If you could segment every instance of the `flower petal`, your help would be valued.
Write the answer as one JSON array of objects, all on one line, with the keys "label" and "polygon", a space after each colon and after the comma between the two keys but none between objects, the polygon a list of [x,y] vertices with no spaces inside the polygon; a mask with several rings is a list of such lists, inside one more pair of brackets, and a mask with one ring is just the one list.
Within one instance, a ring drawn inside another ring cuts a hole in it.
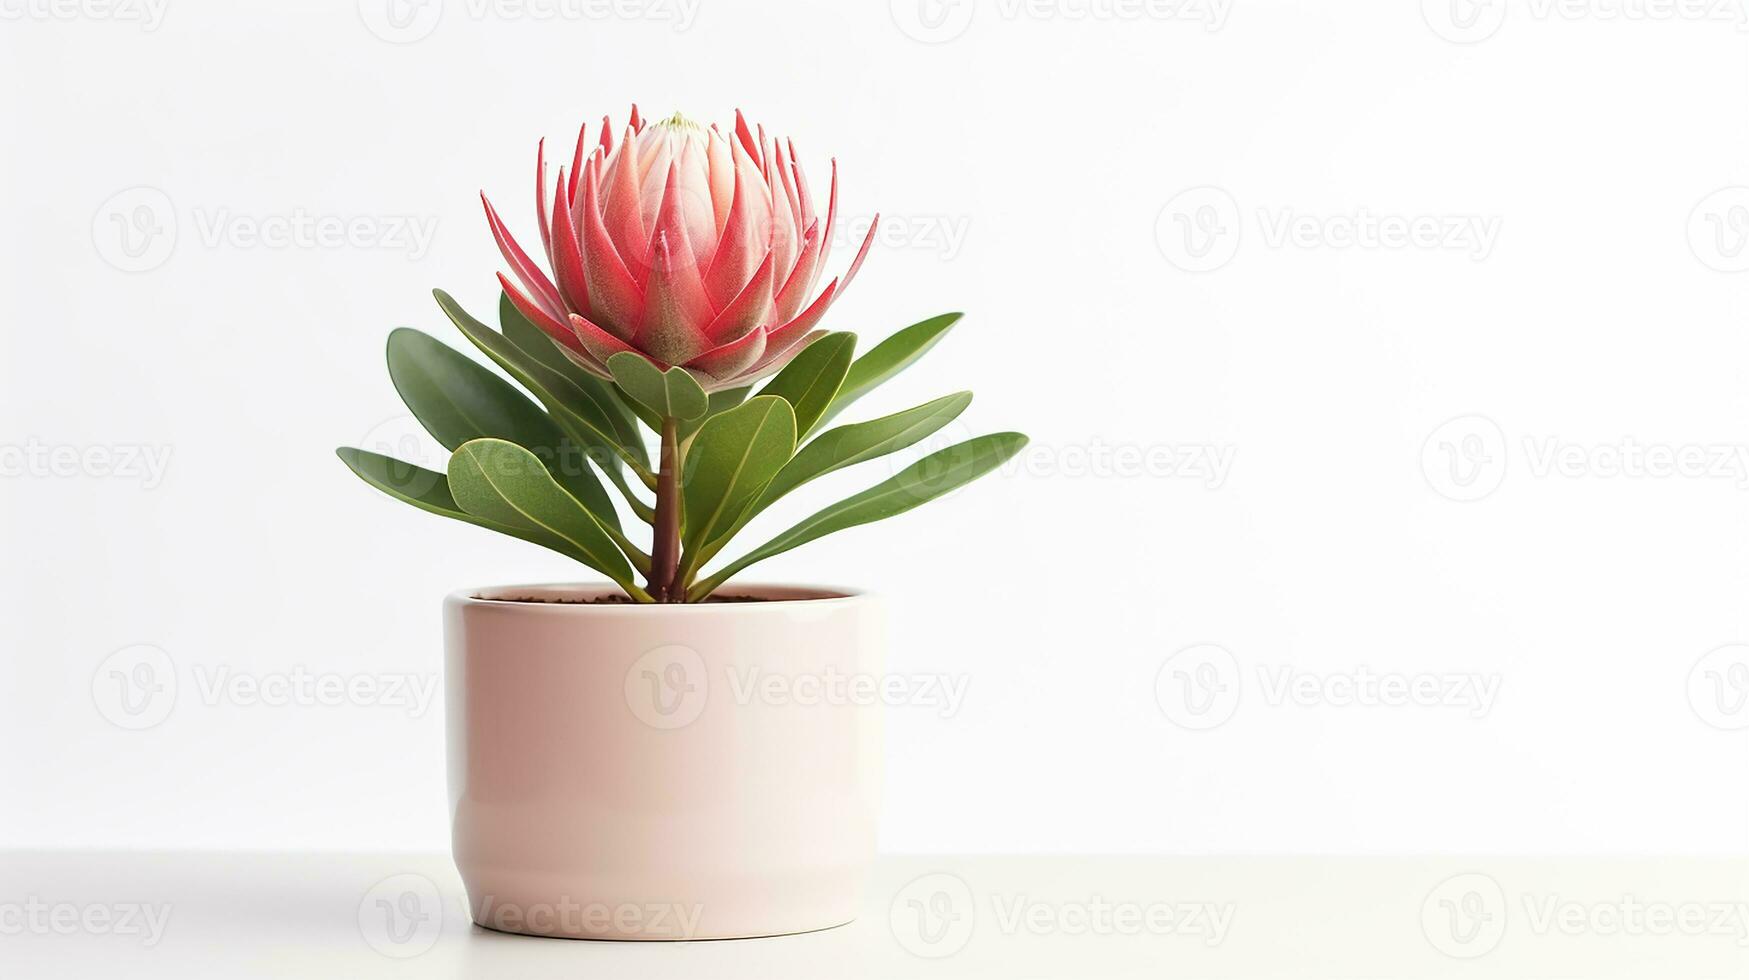
[{"label": "flower petal", "polygon": [[707,147],[708,179],[713,207],[714,225],[713,242],[720,241],[733,200],[736,168],[730,143],[713,126],[710,131]]},{"label": "flower petal", "polygon": [[570,314],[569,321],[574,337],[579,343],[579,348],[603,363],[614,354],[626,351],[636,351],[631,346],[585,318],[576,314]]},{"label": "flower petal", "polygon": [[[702,222],[701,233],[708,234],[712,221],[708,197],[701,195],[698,185],[690,185],[681,169],[682,163],[678,159],[669,167],[655,231],[664,244],[668,275],[665,287],[671,289],[673,302],[690,324],[700,331],[712,320],[717,307],[709,298],[703,279],[703,265],[694,246],[695,222]],[[646,283],[646,307],[654,287],[654,268],[651,283]]]},{"label": "flower petal", "polygon": [[778,180],[778,188],[781,192],[781,201],[789,207],[793,226],[798,229],[805,228],[807,224],[794,181],[795,170],[793,160],[787,155],[783,144],[777,143],[774,138],[773,144],[775,165],[772,169]]},{"label": "flower petal", "polygon": [[802,169],[792,141],[788,141],[789,157],[794,180],[793,181],[800,209],[800,223],[802,227],[810,227],[817,218],[812,194]]},{"label": "flower petal", "polygon": [[805,236],[800,255],[794,268],[778,293],[776,299],[776,312],[778,321],[788,320],[797,314],[812,286],[822,253],[823,238],[817,218]]},{"label": "flower petal", "polygon": [[818,323],[832,303],[839,289],[839,281],[835,279],[805,311],[793,320],[778,327],[767,331],[767,349],[759,363],[755,365],[755,370],[772,363],[774,359],[783,359],[791,350],[800,351],[795,345]]},{"label": "flower petal", "polygon": [[574,350],[568,347],[561,347],[560,350],[575,364],[594,375],[607,380],[612,380],[612,375],[603,364],[587,353]]},{"label": "flower petal", "polygon": [[606,232],[610,236],[624,263],[638,260],[649,248],[649,233],[642,217],[640,180],[641,176],[637,143],[629,129],[617,151],[607,163],[601,181],[601,195],[605,202],[593,201],[585,193],[585,200],[590,208],[598,213]]},{"label": "flower petal", "polygon": [[[643,313],[644,290],[627,269],[604,223],[600,206],[598,168],[589,167],[584,182],[582,249],[585,273],[593,315],[603,323],[619,338],[630,340]],[[622,155],[629,142],[622,145]]]},{"label": "flower petal", "polygon": [[661,209],[658,213],[656,229],[665,234],[678,259],[690,262],[701,279],[716,242],[715,218],[709,187],[707,151],[701,140],[689,138],[682,142],[668,172]]},{"label": "flower petal", "polygon": [[829,196],[821,255],[814,273],[814,281],[808,288],[810,292],[817,283],[833,246],[838,205],[838,172],[835,158],[831,163],[831,173],[829,185]]},{"label": "flower petal", "polygon": [[808,333],[795,340],[787,347],[780,351],[772,351],[768,335],[766,351],[754,365],[739,374],[720,383],[720,387],[738,387],[750,384],[777,372],[811,343],[830,332],[825,330],[817,330]]},{"label": "flower petal", "polygon": [[671,364],[684,364],[713,346],[703,331],[712,316],[697,269],[690,258],[672,244],[667,231],[658,232],[651,276],[646,289],[643,318],[632,343],[650,355]]},{"label": "flower petal", "polygon": [[503,256],[524,286],[530,296],[537,301],[550,317],[557,318],[565,311],[558,291],[546,274],[535,265],[524,250],[515,241],[483,192],[481,196],[490,228]]},{"label": "flower petal", "polygon": [[568,303],[568,310],[591,316],[590,296],[584,270],[583,257],[575,223],[572,218],[573,206],[566,188],[570,185],[562,168],[553,206],[554,224],[552,232],[555,271],[561,292]]},{"label": "flower petal", "polygon": [[861,267],[869,252],[879,224],[878,212],[871,221],[869,229],[851,265],[841,279],[840,292],[847,288],[854,279]]},{"label": "flower petal", "polygon": [[613,149],[612,126],[610,116],[604,114],[599,146],[603,154],[611,154]]},{"label": "flower petal", "polygon": [[539,141],[537,152],[536,189],[537,219],[544,249],[549,261],[549,267],[553,264],[550,236],[550,223],[546,201],[546,168],[543,139]]},{"label": "flower petal", "polygon": [[732,149],[735,160],[734,189],[727,220],[705,277],[707,293],[719,308],[727,305],[744,289],[760,263],[770,252],[769,209],[763,177],[744,150],[737,146]]},{"label": "flower petal", "polygon": [[582,350],[581,345],[572,332],[557,319],[532,300],[502,273],[498,273],[498,278],[505,294],[523,316],[562,346]]},{"label": "flower petal", "polygon": [[[778,176],[779,166],[769,166],[765,173],[767,187],[766,193],[769,204],[769,244],[776,254],[775,268],[780,282],[787,280],[796,263],[800,250],[799,234],[795,224],[795,213],[791,204],[786,198],[782,183]],[[772,160],[777,154],[776,149],[768,148],[767,159]]]},{"label": "flower petal", "polygon": [[574,152],[570,173],[570,183],[566,190],[567,196],[572,198],[576,196],[579,179],[586,155],[585,151],[586,139],[586,123],[579,130]]},{"label": "flower petal", "polygon": [[708,351],[685,363],[686,368],[698,371],[720,380],[730,378],[751,367],[765,352],[767,340],[764,330],[753,330],[738,339]]},{"label": "flower petal", "polygon": [[[667,178],[675,154],[666,127],[645,130],[637,140],[638,165],[641,171],[638,186],[640,217],[643,226],[653,240],[660,218],[662,204],[666,194]],[[638,253],[627,252],[621,249],[629,264]],[[640,273],[648,273],[646,267]]]},{"label": "flower petal", "polygon": [[774,305],[774,290],[773,257],[768,251],[765,258],[742,292],[723,308],[705,329],[705,333],[714,343],[731,341],[772,321]]},{"label": "flower petal", "polygon": [[762,166],[761,151],[753,136],[743,115],[740,110],[736,109],[735,114],[736,118],[735,129],[736,135],[744,150],[757,166]]}]

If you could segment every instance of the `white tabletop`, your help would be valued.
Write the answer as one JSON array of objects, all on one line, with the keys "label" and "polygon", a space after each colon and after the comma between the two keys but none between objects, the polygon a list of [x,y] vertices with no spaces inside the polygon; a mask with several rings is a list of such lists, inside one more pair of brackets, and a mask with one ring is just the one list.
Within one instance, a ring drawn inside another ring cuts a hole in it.
[{"label": "white tabletop", "polygon": [[901,977],[1104,978],[1558,977],[1719,980],[1749,976],[1749,859],[1203,858],[1141,857],[886,857],[880,861],[860,919],[845,927],[801,936],[743,941],[637,944],[531,939],[485,931],[469,924],[459,880],[442,855],[23,853],[0,853],[0,978],[81,977],[546,978],[828,978]]}]

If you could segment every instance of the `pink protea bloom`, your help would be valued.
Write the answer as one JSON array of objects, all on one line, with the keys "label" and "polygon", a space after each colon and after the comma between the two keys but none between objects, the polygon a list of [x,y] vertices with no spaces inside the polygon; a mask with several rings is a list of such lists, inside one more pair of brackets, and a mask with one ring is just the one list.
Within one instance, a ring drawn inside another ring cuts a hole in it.
[{"label": "pink protea bloom", "polygon": [[517,309],[556,341],[580,365],[605,378],[607,357],[626,350],[641,354],[660,367],[683,366],[709,391],[742,386],[776,371],[805,347],[822,316],[855,276],[874,238],[874,222],[845,274],[816,292],[835,229],[838,178],[834,161],[825,220],[820,219],[792,144],[751,129],[737,111],[733,137],[675,116],[647,126],[633,106],[630,123],[616,144],[610,120],[604,118],[598,145],[589,150],[584,127],[569,168],[561,166],[549,209],[544,140],[537,161],[537,212],[551,278],[516,242],[489,201],[482,195],[492,232],[516,279],[499,274],[503,289]]}]

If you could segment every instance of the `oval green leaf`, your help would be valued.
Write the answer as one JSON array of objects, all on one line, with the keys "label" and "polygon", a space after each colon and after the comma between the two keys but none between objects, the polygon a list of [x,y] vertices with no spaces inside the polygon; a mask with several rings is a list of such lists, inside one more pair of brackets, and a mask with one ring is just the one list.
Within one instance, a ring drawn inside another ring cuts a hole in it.
[{"label": "oval green leaf", "polygon": [[823,419],[829,421],[871,390],[903,371],[929,351],[964,314],[955,312],[936,316],[907,327],[886,338],[853,363],[839,391]]},{"label": "oval green leaf", "polygon": [[790,403],[795,413],[798,439],[804,439],[830,407],[845,381],[853,360],[856,337],[854,333],[839,332],[826,335],[812,342],[777,374],[759,394],[780,396]]},{"label": "oval green leaf", "polygon": [[709,419],[701,428],[687,455],[683,491],[685,527],[683,538],[690,559],[684,567],[697,568],[700,545],[714,540],[733,525],[790,457],[795,445],[796,423],[791,405],[781,397],[762,395]]},{"label": "oval green leaf", "polygon": [[706,415],[681,422],[677,427],[677,434],[682,443],[686,443],[708,419],[724,411],[734,408],[744,402],[751,392],[751,386],[720,390],[709,394]]},{"label": "oval green leaf", "polygon": [[540,457],[556,479],[602,521],[618,528],[618,518],[613,504],[588,463],[590,449],[571,440],[552,418],[511,384],[478,363],[420,331],[404,328],[391,332],[386,350],[391,379],[409,409],[438,442],[451,451],[472,440],[489,437],[513,442]]},{"label": "oval green leaf", "polygon": [[[500,323],[503,335],[530,359],[546,367],[559,378],[570,382],[571,388],[554,385],[554,395],[569,395],[567,403],[576,405],[576,411],[594,420],[601,419],[612,434],[612,441],[632,452],[646,466],[649,458],[636,420],[615,393],[611,382],[590,372],[568,357],[553,340],[520,313],[506,294],[500,293]],[[440,302],[455,303],[445,294],[438,291]]]},{"label": "oval green leaf", "polygon": [[488,438],[472,440],[456,449],[449,463],[449,486],[456,502],[466,512],[478,518],[531,532],[552,535],[574,549],[574,557],[607,576],[635,597],[641,592],[631,580],[631,567],[603,525],[591,511],[555,481],[543,463],[525,448],[504,440]]},{"label": "oval green leaf", "polygon": [[688,590],[688,601],[699,601],[749,565],[784,552],[831,533],[895,516],[951,491],[991,471],[1016,454],[1028,442],[1025,435],[1009,432],[978,437],[926,456],[888,480],[815,513]]},{"label": "oval green leaf", "polygon": [[727,532],[711,540],[702,553],[700,563],[707,562],[719,552],[747,522],[779,499],[807,482],[840,469],[909,447],[937,431],[962,413],[972,400],[971,392],[958,392],[898,413],[865,422],[835,427],[808,442],[779,471],[756,500]]},{"label": "oval green leaf", "polygon": [[464,511],[454,498],[445,475],[395,458],[359,449],[344,447],[336,450],[340,459],[362,480],[390,496],[425,511],[522,539],[549,548],[576,560],[582,560],[574,550],[562,539],[485,519]]},{"label": "oval green leaf", "polygon": [[623,351],[611,356],[606,364],[621,392],[659,419],[671,418],[683,421],[705,415],[708,409],[708,397],[694,377],[682,367],[672,367],[664,371],[640,354]]},{"label": "oval green leaf", "polygon": [[[624,460],[643,476],[648,475],[648,458],[633,423],[619,421],[624,412],[606,383],[573,366],[575,373],[563,371],[547,361],[548,356],[570,363],[563,353],[535,327],[527,327],[538,336],[523,339],[544,345],[544,352],[536,355],[504,333],[499,333],[470,315],[448,294],[439,289],[433,292],[443,311],[469,341],[533,393],[574,440],[590,449],[603,468],[628,495],[622,476],[613,468],[615,459]],[[628,426],[633,434],[628,440],[621,430]]]}]

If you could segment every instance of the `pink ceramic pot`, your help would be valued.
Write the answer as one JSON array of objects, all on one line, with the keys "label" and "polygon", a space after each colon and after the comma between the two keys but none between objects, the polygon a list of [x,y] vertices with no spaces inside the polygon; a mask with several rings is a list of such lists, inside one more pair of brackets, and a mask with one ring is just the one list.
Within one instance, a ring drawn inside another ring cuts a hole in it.
[{"label": "pink ceramic pot", "polygon": [[639,940],[735,938],[797,933],[845,924],[856,916],[861,883],[873,857],[881,773],[880,708],[865,693],[882,668],[883,622],[877,599],[844,591],[775,586],[737,586],[729,591],[772,601],[691,605],[624,605],[505,601],[513,598],[582,599],[611,594],[604,586],[499,587],[454,593],[445,600],[450,787],[454,853],[478,925],[532,935]]}]

